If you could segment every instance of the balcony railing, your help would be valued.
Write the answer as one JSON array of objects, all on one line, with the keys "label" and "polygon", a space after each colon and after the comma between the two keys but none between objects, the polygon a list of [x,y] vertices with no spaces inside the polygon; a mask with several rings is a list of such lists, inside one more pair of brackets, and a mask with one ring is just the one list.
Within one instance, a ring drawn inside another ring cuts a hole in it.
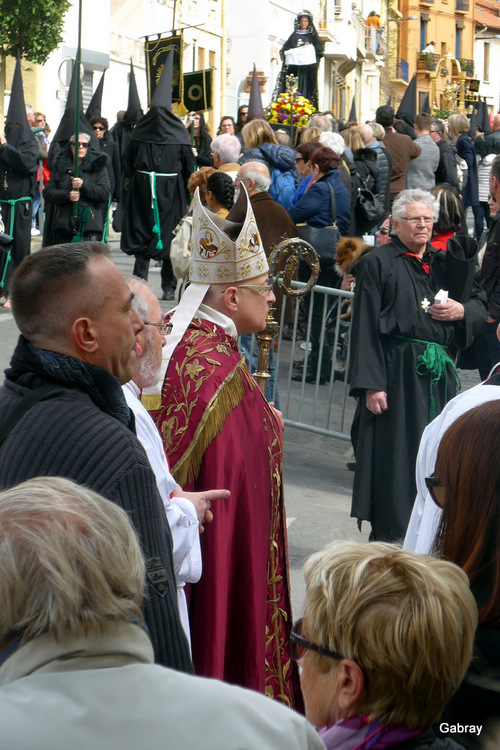
[{"label": "balcony railing", "polygon": [[464,12],[468,12],[469,10],[469,0],[456,0],[456,11]]},{"label": "balcony railing", "polygon": [[365,53],[370,53],[374,55],[382,54],[382,35],[379,29],[377,29],[371,24],[366,24],[364,27],[364,45]]},{"label": "balcony railing", "polygon": [[396,60],[389,60],[389,72],[391,78],[401,80],[407,83],[409,79],[409,66],[407,61],[403,59]]},{"label": "balcony railing", "polygon": [[417,61],[417,70],[423,70],[429,72],[435,71],[440,58],[440,54],[430,53],[426,53],[422,52],[418,54]]},{"label": "balcony railing", "polygon": [[462,70],[466,72],[466,77],[470,78],[474,78],[474,60],[460,58],[459,61]]}]

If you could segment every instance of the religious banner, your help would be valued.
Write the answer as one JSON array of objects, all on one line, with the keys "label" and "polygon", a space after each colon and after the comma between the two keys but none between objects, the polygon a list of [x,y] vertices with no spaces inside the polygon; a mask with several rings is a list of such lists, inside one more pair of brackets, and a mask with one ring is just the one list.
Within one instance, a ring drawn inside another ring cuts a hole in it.
[{"label": "religious banner", "polygon": [[146,36],[145,48],[147,81],[148,107],[163,70],[167,54],[172,49],[174,54],[173,69],[172,102],[181,102],[181,96],[182,52],[182,34],[181,33],[168,37],[152,39]]},{"label": "religious banner", "polygon": [[207,69],[183,74],[183,103],[188,111],[200,111],[212,108],[212,72],[214,68]]}]

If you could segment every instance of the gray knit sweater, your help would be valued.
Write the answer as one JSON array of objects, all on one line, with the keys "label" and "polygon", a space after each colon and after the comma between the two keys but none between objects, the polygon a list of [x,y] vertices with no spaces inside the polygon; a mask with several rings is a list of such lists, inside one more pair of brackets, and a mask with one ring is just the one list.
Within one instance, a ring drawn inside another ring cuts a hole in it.
[{"label": "gray knit sweater", "polygon": [[410,161],[408,164],[406,175],[406,189],[419,188],[425,190],[430,190],[436,186],[435,174],[439,165],[440,157],[440,151],[430,135],[426,134],[415,138],[415,143],[421,147],[421,155]]}]

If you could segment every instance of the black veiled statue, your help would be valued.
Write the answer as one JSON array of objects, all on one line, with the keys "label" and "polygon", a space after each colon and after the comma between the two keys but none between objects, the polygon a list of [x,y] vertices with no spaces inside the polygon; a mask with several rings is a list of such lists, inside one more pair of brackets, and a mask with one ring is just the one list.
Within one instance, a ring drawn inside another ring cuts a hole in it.
[{"label": "black veiled statue", "polygon": [[[294,30],[281,49],[280,54],[283,63],[273,96],[275,100],[281,92],[287,91],[286,78],[290,73],[298,77],[298,83],[297,90],[311,102],[315,108],[318,108],[318,92],[317,79],[319,62],[324,53],[324,46],[314,25],[312,14],[308,10],[303,10],[296,17],[294,23]],[[311,44],[314,51],[314,56],[311,49],[303,49]],[[304,58],[305,64],[298,64],[299,59]]]}]

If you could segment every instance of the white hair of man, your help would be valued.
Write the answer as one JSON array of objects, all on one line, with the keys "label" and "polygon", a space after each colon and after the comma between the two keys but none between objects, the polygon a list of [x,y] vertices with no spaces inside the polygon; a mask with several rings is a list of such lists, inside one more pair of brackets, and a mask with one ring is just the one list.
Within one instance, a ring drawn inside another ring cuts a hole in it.
[{"label": "white hair of man", "polygon": [[2,603],[0,610],[0,641],[7,642],[21,635],[23,643],[49,632],[57,638],[70,634],[84,637],[91,627],[103,627],[108,621],[143,622],[139,607],[144,588],[145,568],[137,537],[124,510],[89,489],[63,478],[43,477],[30,480],[0,492],[0,595]]},{"label": "white hair of man", "polygon": [[324,115],[313,115],[308,122],[308,127],[315,127],[319,128],[323,132],[332,132],[332,120],[328,117]]},{"label": "white hair of man", "polygon": [[393,221],[399,221],[406,218],[406,207],[411,204],[418,203],[426,203],[431,207],[434,220],[437,221],[439,214],[439,203],[433,195],[429,192],[418,188],[401,191],[393,203],[392,214]]},{"label": "white hair of man", "polygon": [[151,302],[157,300],[154,290],[149,282],[136,276],[132,276],[126,279],[130,289],[134,294],[132,305],[145,324],[143,350],[141,355],[138,359],[133,379],[139,376],[141,388],[153,386],[159,380],[161,367],[161,357],[152,327],[148,325],[151,321]]},{"label": "white hair of man", "polygon": [[365,143],[369,142],[374,136],[373,130],[371,126],[367,124],[360,124],[355,128],[360,134],[364,142]]},{"label": "white hair of man", "polygon": [[239,173],[247,180],[253,180],[254,184],[254,192],[268,192],[271,185],[271,179],[268,167],[262,162],[248,162],[240,168]]},{"label": "white hair of man", "polygon": [[341,135],[337,133],[331,132],[325,132],[320,135],[319,139],[319,143],[324,146],[332,150],[340,157],[344,153],[346,146],[344,141]]},{"label": "white hair of man", "polygon": [[211,148],[212,152],[218,154],[221,165],[226,164],[237,163],[241,153],[241,144],[239,140],[236,136],[228,134],[221,134],[212,141]]}]

